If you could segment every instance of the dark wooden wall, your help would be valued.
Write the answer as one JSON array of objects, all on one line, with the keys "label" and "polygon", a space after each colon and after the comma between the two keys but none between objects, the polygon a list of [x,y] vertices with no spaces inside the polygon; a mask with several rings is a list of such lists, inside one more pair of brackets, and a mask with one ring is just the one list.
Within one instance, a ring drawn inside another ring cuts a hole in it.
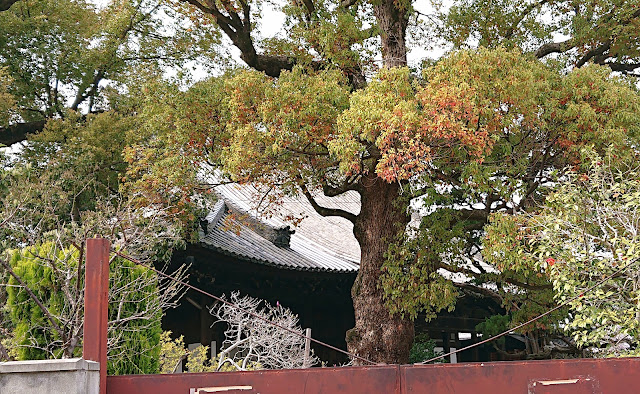
[{"label": "dark wooden wall", "polygon": [[[189,281],[192,285],[218,296],[236,291],[274,304],[278,302],[299,315],[301,328],[312,328],[312,337],[342,349],[346,349],[345,332],[354,326],[354,315],[350,292],[356,273],[340,273],[310,272],[286,269],[245,261],[198,246],[189,246],[187,250],[176,253],[172,259],[171,268],[175,268],[184,263],[191,264]],[[224,327],[220,324],[212,328],[208,328],[214,322],[204,308],[212,306],[214,301],[193,291],[188,291],[177,309],[168,310],[163,320],[163,329],[172,331],[176,336],[184,335],[185,343],[199,342],[208,345],[212,341],[222,343]],[[340,353],[312,343],[312,348],[317,356],[328,365],[340,364],[348,360]],[[199,305],[202,309],[197,309],[188,299]]]}]

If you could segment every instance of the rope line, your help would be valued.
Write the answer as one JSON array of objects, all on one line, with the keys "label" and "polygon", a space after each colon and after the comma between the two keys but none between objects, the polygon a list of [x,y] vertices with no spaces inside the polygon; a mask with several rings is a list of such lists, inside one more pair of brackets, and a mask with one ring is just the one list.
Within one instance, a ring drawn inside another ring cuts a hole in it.
[{"label": "rope line", "polygon": [[[114,251],[115,254],[132,262],[145,267],[159,274],[184,286],[241,311],[249,315],[302,338],[307,339],[318,344],[356,359],[369,363],[373,365],[377,365],[377,363],[357,355],[348,352],[324,342],[297,332],[293,330],[273,322],[242,308],[237,305],[205,291],[161,271],[130,256],[124,254],[118,251]],[[600,286],[632,265],[639,261],[634,261],[620,268],[602,279],[570,299],[567,300],[553,308],[529,320],[492,337],[456,350],[440,355],[416,364],[426,364],[473,348],[493,341],[540,319],[564,307]]]},{"label": "rope line", "polygon": [[590,287],[581,292],[576,296],[549,310],[535,317],[508,330],[479,342],[467,346],[432,358],[416,364],[425,364],[472,348],[495,340],[521,328],[542,318],[566,306],[570,303],[582,297],[587,293],[590,292],[632,265],[639,261],[630,262],[630,263],[607,276]]},{"label": "rope line", "polygon": [[184,286],[216,300],[243,312],[251,316],[276,327],[282,329],[302,338],[307,339],[318,344],[351,357],[371,364],[376,365],[377,363],[357,355],[348,352],[324,342],[297,332],[289,328],[280,325],[228,301],[205,291],[165,273],[130,256],[124,254],[118,251],[114,251],[115,254],[136,264],[140,265],[153,271],[156,273]]}]

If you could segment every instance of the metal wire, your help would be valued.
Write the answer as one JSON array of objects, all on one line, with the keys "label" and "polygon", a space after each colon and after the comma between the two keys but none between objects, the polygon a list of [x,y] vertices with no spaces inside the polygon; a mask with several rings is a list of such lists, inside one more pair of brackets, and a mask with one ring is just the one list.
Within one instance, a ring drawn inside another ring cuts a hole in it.
[{"label": "metal wire", "polygon": [[130,256],[124,254],[118,251],[114,251],[115,254],[134,263],[145,267],[159,274],[184,286],[216,300],[241,311],[253,317],[305,339],[309,339],[309,340],[333,350],[344,354],[348,356],[371,364],[376,365],[377,363],[357,355],[348,352],[321,341],[297,332],[289,328],[282,326],[243,308],[226,300],[198,288],[161,271]]},{"label": "metal wire", "polygon": [[[378,365],[375,362],[333,346],[280,325],[253,313],[242,308],[230,302],[198,288],[163,272],[132,257],[124,254],[118,251],[114,251],[115,254],[132,262],[145,267],[159,274],[184,286],[214,299],[239,310],[267,323],[284,330],[328,348],[344,354],[350,357],[364,361],[373,365]],[[635,261],[624,266],[602,279],[572,298],[541,314],[529,320],[492,337],[456,350],[432,358],[416,364],[426,364],[493,341],[540,319],[564,307],[598,287],[632,265],[639,261]]]},{"label": "metal wire", "polygon": [[479,342],[470,345],[438,356],[416,364],[425,364],[475,347],[490,342],[521,328],[546,316],[566,306],[570,303],[582,297],[587,293],[593,290],[632,265],[639,261],[634,261],[620,268],[614,272],[578,294],[578,295],[547,311],[538,316],[531,319],[508,330]]}]

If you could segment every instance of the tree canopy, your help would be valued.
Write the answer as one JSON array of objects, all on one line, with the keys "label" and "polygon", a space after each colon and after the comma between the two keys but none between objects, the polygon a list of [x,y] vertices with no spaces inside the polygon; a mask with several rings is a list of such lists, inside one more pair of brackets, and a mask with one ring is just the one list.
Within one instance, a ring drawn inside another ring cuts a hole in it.
[{"label": "tree canopy", "polygon": [[[184,192],[201,187],[189,182],[213,167],[234,181],[264,184],[277,193],[302,193],[321,216],[340,216],[352,222],[362,253],[360,270],[352,291],[357,325],[346,334],[349,351],[378,362],[407,362],[413,335],[413,319],[421,311],[431,317],[442,308],[452,307],[458,289],[467,286],[510,305],[515,301],[523,317],[534,310],[525,308],[530,290],[549,301],[550,282],[536,272],[513,269],[502,261],[484,261],[481,256],[485,227],[492,213],[516,214],[538,210],[553,185],[567,170],[582,171],[584,147],[602,153],[610,145],[621,160],[634,156],[640,122],[640,99],[635,85],[640,59],[638,36],[640,14],[639,1],[514,1],[486,2],[465,0],[434,4],[428,12],[409,0],[301,0],[273,6],[286,17],[280,35],[264,35],[270,3],[259,0],[188,0],[163,3],[115,1],[102,10],[84,2],[18,2],[0,14],[0,94],[7,98],[0,109],[5,125],[0,134],[4,143],[24,140],[26,133],[62,124],[75,135],[74,124],[92,124],[117,115],[121,103],[129,109],[120,132],[128,136],[120,153],[124,160],[112,172],[140,206],[164,202],[182,212],[194,196]],[[244,64],[187,87],[157,80],[167,65],[179,67],[195,57],[223,64],[220,54],[230,41]],[[314,197],[320,193],[335,197],[348,191],[360,194],[360,213],[321,206]],[[445,56],[407,67],[407,54],[411,46],[445,48]],[[454,284],[443,272],[463,273],[473,280],[465,284]],[[412,210],[418,209],[423,217],[418,226],[407,228]],[[158,15],[160,9],[177,17],[170,29]],[[46,149],[67,146],[67,134]],[[87,115],[104,111],[104,118]]]}]

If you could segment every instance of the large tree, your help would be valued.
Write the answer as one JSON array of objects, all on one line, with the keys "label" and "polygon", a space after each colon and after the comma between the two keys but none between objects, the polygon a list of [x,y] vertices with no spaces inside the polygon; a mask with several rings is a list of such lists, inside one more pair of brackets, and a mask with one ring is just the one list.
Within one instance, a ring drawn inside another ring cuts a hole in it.
[{"label": "large tree", "polygon": [[[551,171],[579,163],[579,146],[614,144],[624,153],[637,132],[638,95],[627,81],[609,76],[611,69],[632,74],[638,63],[636,29],[639,19],[635,3],[601,2],[591,8],[572,2],[503,2],[492,8],[481,2],[459,2],[439,19],[438,29],[429,32],[462,48],[480,44],[497,48],[453,53],[415,75],[406,68],[408,32],[428,27],[415,23],[420,15],[409,1],[298,1],[282,6],[287,18],[284,37],[264,38],[259,35],[261,1],[190,1],[205,18],[210,18],[239,50],[241,59],[254,71],[240,71],[196,85],[180,101],[165,108],[167,129],[187,137],[184,146],[196,149],[196,158],[222,168],[233,180],[278,186],[270,189],[303,194],[320,215],[342,217],[352,222],[362,255],[359,273],[352,291],[357,325],[347,333],[348,350],[378,362],[406,362],[413,337],[412,317],[424,309],[430,315],[454,302],[456,287],[437,273],[440,268],[498,282],[509,282],[526,288],[538,286],[517,275],[506,278],[490,273],[479,259],[480,237],[491,212],[516,212],[533,206],[544,197],[544,185]],[[314,198],[319,193],[334,197],[351,190],[361,195],[361,212],[323,207]],[[417,232],[408,232],[411,198],[421,197],[426,216]],[[570,37],[570,41],[552,42],[558,32]],[[500,294],[486,289],[480,290],[499,298]]]},{"label": "large tree", "polygon": [[14,104],[10,108],[0,107],[5,116],[0,115],[0,144],[9,145],[26,140],[28,135],[40,133],[49,119],[64,119],[76,112],[84,115],[110,110],[108,93],[114,89],[124,91],[139,83],[138,69],[151,69],[156,76],[172,69],[185,73],[185,64],[203,57],[209,62],[218,55],[211,45],[218,43],[220,37],[214,30],[200,26],[198,21],[181,21],[182,10],[169,7],[165,3],[152,0],[122,0],[110,1],[101,7],[89,1],[78,0],[56,1],[38,0],[34,1],[18,1],[0,14],[0,70],[9,76],[0,80],[0,89],[12,95]]},{"label": "large tree", "polygon": [[[377,362],[406,362],[414,328],[410,318],[425,307],[430,314],[451,303],[456,289],[436,273],[439,268],[476,275],[488,273],[478,260],[479,237],[491,211],[517,212],[540,200],[549,171],[578,162],[577,145],[616,143],[622,150],[637,129],[637,94],[625,82],[610,79],[607,71],[593,66],[577,70],[590,63],[605,65],[611,70],[632,74],[639,64],[637,30],[640,17],[636,2],[601,1],[589,5],[570,1],[504,1],[491,5],[478,1],[458,1],[447,11],[429,17],[437,26],[422,22],[411,1],[295,1],[282,6],[287,18],[284,35],[266,39],[259,34],[261,1],[214,1],[186,0],[214,22],[240,51],[240,57],[254,72],[242,72],[223,82],[219,80],[191,89],[188,110],[180,113],[193,143],[205,148],[210,162],[222,166],[235,180],[279,185],[280,190],[303,193],[319,214],[340,216],[352,222],[362,253],[360,271],[352,290],[357,326],[346,334],[349,350]],[[456,47],[502,46],[516,50],[473,51],[454,54],[415,77],[406,70],[409,32],[427,29],[426,37],[446,40]],[[422,222],[420,235],[408,240],[399,239],[409,222],[409,199],[425,195],[424,205],[433,209]],[[313,197],[320,191],[331,197],[353,190],[361,196],[360,213],[322,207]],[[546,65],[536,59],[554,58]],[[560,33],[568,39],[553,42]]]},{"label": "large tree", "polygon": [[[282,35],[266,38],[259,29],[271,21],[263,19],[263,8],[271,3],[256,0],[186,0],[172,4],[182,12],[191,8],[186,30],[203,35],[212,25],[238,49],[242,60],[252,71],[236,71],[194,86],[185,94],[160,90],[141,110],[148,121],[139,128],[148,139],[137,141],[127,150],[128,173],[149,199],[162,198],[176,189],[167,187],[159,194],[156,187],[172,177],[170,164],[188,159],[222,168],[234,181],[264,183],[282,192],[303,193],[320,214],[340,216],[352,222],[362,253],[361,268],[353,288],[356,325],[347,335],[349,350],[377,362],[406,362],[413,337],[412,318],[422,309],[431,314],[455,300],[455,285],[437,274],[440,268],[503,284],[507,280],[525,288],[534,286],[523,276],[498,277],[478,261],[479,239],[491,212],[527,210],[542,199],[549,172],[580,163],[579,146],[613,144],[623,154],[637,131],[638,97],[627,81],[609,76],[611,70],[633,75],[638,64],[638,1],[599,1],[588,4],[570,1],[457,1],[447,10],[426,17],[408,0],[293,1],[280,7],[287,17]],[[74,22],[63,29],[69,36],[21,24],[31,16],[17,4],[0,15],[23,33],[19,43],[6,30],[0,48],[14,48],[0,59],[13,83],[9,125],[1,134],[33,122],[66,117],[68,107],[87,113],[97,108],[94,93],[117,72],[103,76],[104,64],[125,70],[136,51],[137,38],[121,46],[122,33],[98,32],[112,50],[102,50],[96,35],[85,35]],[[453,53],[418,73],[406,69],[408,42],[417,37],[472,50]],[[323,207],[313,198],[320,192],[334,197],[348,191],[361,195],[360,213]],[[407,231],[412,198],[420,197],[425,217],[417,231]],[[139,32],[126,21],[139,21],[137,6],[108,26],[118,32]],[[34,55],[37,61],[28,60],[22,45],[45,36]],[[97,55],[84,57],[85,51],[60,51],[53,44],[63,42]],[[72,100],[61,100],[60,83],[74,86]],[[144,25],[144,37],[157,38],[154,25]],[[52,18],[36,18],[28,23],[46,23]],[[75,10],[80,3],[72,1],[64,10]],[[474,49],[480,45],[499,49]]]}]

